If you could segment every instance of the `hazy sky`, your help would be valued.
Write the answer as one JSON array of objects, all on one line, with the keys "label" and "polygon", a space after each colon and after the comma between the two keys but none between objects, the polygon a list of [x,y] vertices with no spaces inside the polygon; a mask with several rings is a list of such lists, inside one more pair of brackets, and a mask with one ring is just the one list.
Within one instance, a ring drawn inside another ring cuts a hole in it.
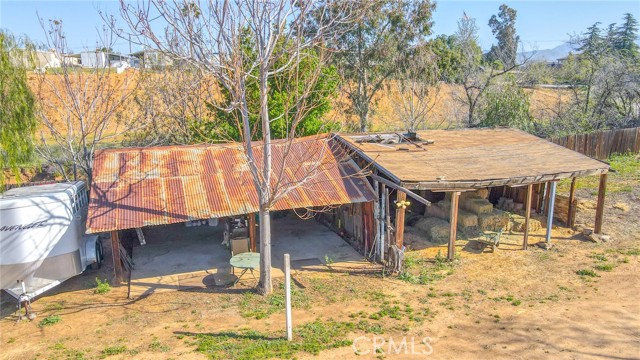
[{"label": "hazy sky", "polygon": [[[568,40],[570,34],[580,33],[589,26],[598,21],[605,25],[614,22],[620,22],[624,13],[630,12],[640,21],[640,0],[620,1],[531,1],[522,0],[505,2],[518,11],[517,30],[526,49],[543,49],[552,48]],[[50,0],[30,1],[0,0],[0,27],[7,29],[16,34],[24,34],[37,41],[44,41],[44,34],[39,24],[36,12],[44,19],[63,19],[69,46],[76,52],[88,48],[95,47],[98,36],[97,29],[102,27],[102,21],[97,10],[113,13],[117,12],[118,4],[117,0],[70,0],[66,1]],[[475,18],[480,28],[480,41],[483,49],[488,49],[495,40],[487,24],[490,17],[498,12],[498,7],[505,1],[460,1],[446,0],[437,2],[437,9],[434,15],[434,34],[452,34],[456,29],[456,23],[463,13]],[[126,41],[120,40],[116,44],[115,49],[127,53],[130,47]],[[134,45],[133,51],[140,50]]]}]

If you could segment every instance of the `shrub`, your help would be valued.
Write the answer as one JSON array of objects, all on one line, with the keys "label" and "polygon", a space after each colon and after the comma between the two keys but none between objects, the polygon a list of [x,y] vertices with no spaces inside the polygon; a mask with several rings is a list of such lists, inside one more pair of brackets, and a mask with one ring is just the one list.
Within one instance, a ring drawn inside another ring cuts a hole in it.
[{"label": "shrub", "polygon": [[112,290],[111,289],[110,285],[106,279],[103,281],[96,277],[96,283],[97,285],[93,292],[96,294],[103,294],[107,293]]}]

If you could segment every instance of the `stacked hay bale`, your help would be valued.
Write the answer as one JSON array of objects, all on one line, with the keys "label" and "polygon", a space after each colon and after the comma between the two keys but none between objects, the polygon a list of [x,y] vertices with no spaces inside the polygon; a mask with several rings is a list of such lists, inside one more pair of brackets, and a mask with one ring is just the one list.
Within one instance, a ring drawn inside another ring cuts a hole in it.
[{"label": "stacked hay bale", "polygon": [[[426,207],[425,212],[425,216],[449,221],[450,219],[451,202],[447,200],[443,200],[439,202],[430,206]],[[463,210],[459,210],[458,214],[457,225],[461,230],[469,230],[477,227],[478,223],[477,215],[471,212]]]},{"label": "stacked hay bale", "polygon": [[431,242],[438,244],[442,244],[448,242],[449,236],[449,222],[438,218],[432,217],[426,217],[421,219],[416,222],[415,227],[423,232]]},{"label": "stacked hay bale", "polygon": [[[511,216],[511,230],[517,232],[525,232],[525,216],[515,215],[515,214]],[[533,232],[542,229],[542,223],[538,220],[530,217],[529,224],[529,232]]]},{"label": "stacked hay bale", "polygon": [[495,209],[489,213],[485,213],[478,215],[478,224],[480,229],[484,231],[496,231],[500,229],[504,230],[508,229],[509,217],[507,213],[497,209]]}]

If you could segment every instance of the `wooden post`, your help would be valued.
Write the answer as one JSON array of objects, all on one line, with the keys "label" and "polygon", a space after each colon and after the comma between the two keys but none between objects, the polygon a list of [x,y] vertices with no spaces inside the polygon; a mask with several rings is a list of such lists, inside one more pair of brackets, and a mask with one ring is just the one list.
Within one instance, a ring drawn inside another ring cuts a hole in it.
[{"label": "wooden post", "polygon": [[601,235],[602,229],[603,218],[604,212],[604,203],[605,199],[607,178],[608,174],[605,173],[600,176],[600,182],[599,186],[598,199],[596,211],[595,225],[594,232]]},{"label": "wooden post", "polygon": [[576,177],[572,178],[572,179],[569,196],[569,200],[567,216],[567,225],[568,227],[573,228],[576,222],[572,219],[576,216],[574,215],[575,209],[573,208],[574,198],[575,200],[575,195]]},{"label": "wooden post", "polygon": [[249,230],[248,228],[250,243],[250,248],[251,252],[256,252],[257,246],[256,248],[257,239],[256,224],[256,220],[255,213],[251,213],[249,214],[248,215],[248,224]]},{"label": "wooden post", "polygon": [[374,213],[375,235],[374,239],[375,257],[376,259],[380,259],[380,252],[381,248],[380,244],[381,230],[380,214],[381,214],[380,188],[378,182],[374,180],[374,190],[376,195],[376,199],[374,201]]},{"label": "wooden post", "polygon": [[292,341],[292,324],[291,301],[291,296],[290,261],[290,254],[284,254],[285,281],[285,291],[286,323],[286,327],[287,337],[288,341]]},{"label": "wooden post", "polygon": [[112,254],[114,269],[114,280],[116,284],[120,284],[123,280],[123,274],[122,265],[120,257],[120,246],[119,231],[111,231],[111,242]]},{"label": "wooden post", "polygon": [[391,231],[390,210],[390,204],[389,193],[389,189],[385,189],[384,199],[385,203],[385,214],[386,240],[388,243],[390,247],[391,245]]},{"label": "wooden post", "polygon": [[543,198],[544,198],[543,193],[543,186],[545,186],[541,183],[537,185],[536,194],[536,210],[537,214],[541,214]]},{"label": "wooden post", "polygon": [[403,245],[404,226],[405,214],[405,206],[402,205],[406,199],[406,193],[399,191],[396,192],[397,195],[396,204],[401,206],[396,206],[396,244],[399,249],[402,249]]},{"label": "wooden post", "polygon": [[455,244],[457,233],[458,204],[460,192],[451,192],[451,201],[450,224],[450,234],[448,246],[448,256],[447,256],[449,260],[453,260],[455,252]]},{"label": "wooden post", "polygon": [[382,264],[384,261],[385,254],[386,222],[386,209],[385,211],[386,203],[386,196],[385,198],[386,186],[383,184],[381,184],[380,189],[379,202],[380,206],[379,219],[380,226],[379,229],[380,233],[379,237],[380,245],[380,255],[379,260]]},{"label": "wooden post", "polygon": [[531,208],[532,194],[533,184],[529,184],[526,191],[525,208],[525,225],[523,245],[523,250],[528,250],[529,225],[531,212]]},{"label": "wooden post", "polygon": [[543,212],[548,215],[550,207],[549,208],[550,196],[551,187],[550,184],[552,183],[547,182],[545,185],[545,194],[543,202]]}]

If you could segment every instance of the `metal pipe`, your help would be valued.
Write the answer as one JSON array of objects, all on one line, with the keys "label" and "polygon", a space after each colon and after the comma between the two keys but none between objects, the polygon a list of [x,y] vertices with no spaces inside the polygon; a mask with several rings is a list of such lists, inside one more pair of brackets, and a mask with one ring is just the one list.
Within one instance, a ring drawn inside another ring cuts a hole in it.
[{"label": "metal pipe", "polygon": [[546,244],[548,245],[550,244],[551,236],[551,232],[553,224],[553,220],[555,200],[556,188],[557,183],[555,182],[550,182],[551,186],[550,190],[549,201],[548,216],[547,223]]}]

